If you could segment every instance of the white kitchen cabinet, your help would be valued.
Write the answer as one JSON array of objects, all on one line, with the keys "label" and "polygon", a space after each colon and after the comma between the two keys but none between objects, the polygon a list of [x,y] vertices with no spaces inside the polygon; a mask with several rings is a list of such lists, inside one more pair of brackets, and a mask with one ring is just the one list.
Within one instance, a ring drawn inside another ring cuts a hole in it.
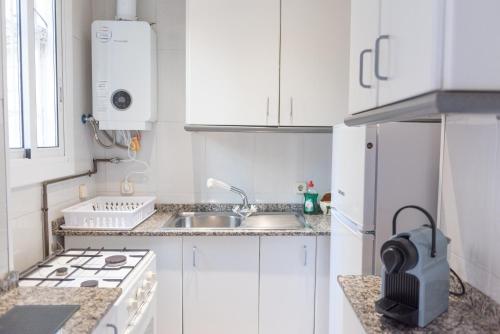
[{"label": "white kitchen cabinet", "polygon": [[317,236],[316,255],[316,275],[315,298],[315,319],[314,334],[326,334],[330,333],[329,328],[329,321],[330,314],[329,310],[330,294],[330,236]]},{"label": "white kitchen cabinet", "polygon": [[500,12],[500,2],[495,0],[424,0],[420,1],[400,0],[351,0],[351,36],[349,114],[353,114],[390,104],[435,91],[500,91],[500,76],[491,74],[500,72],[500,38],[497,32],[500,30],[500,22],[494,14]]},{"label": "white kitchen cabinet", "polygon": [[316,250],[316,237],[298,237],[284,236],[282,237],[261,237],[260,262],[260,296],[259,319],[259,334],[300,334],[313,333],[314,327],[315,258]]},{"label": "white kitchen cabinet", "polygon": [[443,34],[444,0],[380,0],[380,34],[375,41],[375,51],[379,56],[374,68],[375,75],[379,82],[378,103],[384,105],[409,97],[440,89],[441,83],[443,45]]},{"label": "white kitchen cabinet", "polygon": [[377,106],[378,83],[374,76],[374,42],[379,34],[379,0],[351,0],[350,58],[349,73],[349,113],[355,113],[374,108]]},{"label": "white kitchen cabinet", "polygon": [[212,1],[200,0],[187,0],[187,63],[186,124],[225,125],[278,126],[279,88],[280,0],[216,0]]},{"label": "white kitchen cabinet", "polygon": [[281,8],[281,34],[280,99],[280,126],[326,126],[341,122],[347,113],[348,75],[349,55],[349,0],[283,0]]},{"label": "white kitchen cabinet", "polygon": [[187,0],[187,58],[186,124],[193,125],[259,126],[329,126],[342,122],[347,112],[349,50],[349,0],[313,0],[309,1],[291,0],[217,0],[213,1]]},{"label": "white kitchen cabinet", "polygon": [[183,266],[184,270],[183,279],[183,334],[213,333],[222,334],[258,334],[259,312],[259,237],[183,237]]}]

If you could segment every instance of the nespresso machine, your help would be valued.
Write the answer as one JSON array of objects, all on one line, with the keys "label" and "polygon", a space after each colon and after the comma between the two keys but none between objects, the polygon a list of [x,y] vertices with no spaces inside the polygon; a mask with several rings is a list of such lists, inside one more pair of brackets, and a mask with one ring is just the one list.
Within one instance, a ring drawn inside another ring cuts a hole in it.
[{"label": "nespresso machine", "polygon": [[[381,275],[382,280],[381,299],[376,302],[376,311],[388,317],[409,325],[423,327],[448,309],[450,268],[447,259],[447,239],[437,227],[432,217],[427,211],[420,207],[412,205],[401,207],[393,216],[393,236],[383,244],[380,255],[383,265]],[[396,233],[397,216],[404,210],[411,208],[421,211],[431,223],[407,232]]]}]

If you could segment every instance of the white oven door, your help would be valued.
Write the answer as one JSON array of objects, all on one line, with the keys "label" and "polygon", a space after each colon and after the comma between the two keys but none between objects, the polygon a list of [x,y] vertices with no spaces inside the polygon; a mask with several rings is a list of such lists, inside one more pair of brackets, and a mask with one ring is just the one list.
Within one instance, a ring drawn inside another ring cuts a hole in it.
[{"label": "white oven door", "polygon": [[129,324],[124,334],[156,334],[156,322],[157,300],[157,283],[155,283],[147,299],[143,304],[138,311],[135,316]]}]

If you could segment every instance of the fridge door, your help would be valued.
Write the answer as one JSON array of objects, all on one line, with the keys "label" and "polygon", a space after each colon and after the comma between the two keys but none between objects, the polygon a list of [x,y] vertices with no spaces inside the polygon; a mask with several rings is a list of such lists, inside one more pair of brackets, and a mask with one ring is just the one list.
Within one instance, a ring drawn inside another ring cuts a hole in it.
[{"label": "fridge door", "polygon": [[332,164],[332,204],[334,208],[356,224],[360,225],[360,229],[366,231],[374,231],[375,188],[376,168],[377,130],[376,126],[350,127],[343,125],[333,127]]},{"label": "fridge door", "polygon": [[350,314],[345,310],[349,310],[349,305],[345,304],[344,294],[337,280],[338,275],[351,275],[372,274],[374,264],[373,259],[374,239],[374,235],[359,230],[359,226],[355,224],[338,212],[332,211],[331,243],[330,292],[330,325],[331,333],[347,333],[346,329],[353,325],[346,322]]}]

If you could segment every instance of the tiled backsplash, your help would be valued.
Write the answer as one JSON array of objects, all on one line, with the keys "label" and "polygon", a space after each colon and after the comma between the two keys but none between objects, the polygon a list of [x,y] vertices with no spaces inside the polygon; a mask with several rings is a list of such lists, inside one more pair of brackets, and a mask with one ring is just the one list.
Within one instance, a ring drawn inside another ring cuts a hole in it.
[{"label": "tiled backsplash", "polygon": [[[143,149],[137,157],[150,162],[151,168],[146,179],[139,175],[133,178],[137,194],[156,194],[159,203],[231,202],[239,201],[239,196],[226,191],[206,188],[206,178],[211,177],[218,178],[243,189],[247,192],[250,201],[259,203],[270,202],[291,203],[303,201],[303,196],[295,194],[295,182],[314,179],[319,193],[328,192],[330,188],[331,172],[331,134],[280,134],[218,133],[188,133],[183,128],[183,123],[165,123],[159,122],[151,133],[145,134]],[[103,167],[105,172],[98,176],[98,192],[102,194],[119,194],[120,183],[129,171],[143,169],[139,164],[124,163],[120,165],[107,165]],[[115,151],[102,150],[102,154],[124,156],[124,151]]]},{"label": "tiled backsplash", "polygon": [[457,115],[447,117],[445,128],[442,174],[442,187],[440,217],[440,225],[446,235],[452,239],[449,249],[450,264],[464,279],[490,296],[500,303],[500,253],[498,249],[500,232],[500,123],[494,115]]}]

